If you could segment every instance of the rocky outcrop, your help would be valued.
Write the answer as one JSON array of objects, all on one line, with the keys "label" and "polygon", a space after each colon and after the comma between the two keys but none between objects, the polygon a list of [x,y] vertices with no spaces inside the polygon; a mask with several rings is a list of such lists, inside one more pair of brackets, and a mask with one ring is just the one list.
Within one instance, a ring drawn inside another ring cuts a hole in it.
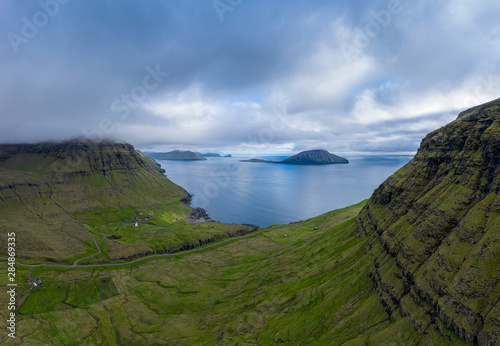
[{"label": "rocky outcrop", "polygon": [[198,207],[197,207],[195,208],[194,208],[191,214],[187,220],[187,222],[191,223],[206,222],[212,221],[206,210],[202,208]]},{"label": "rocky outcrop", "polygon": [[370,275],[377,285],[379,295],[387,311],[393,315],[397,313],[409,317],[416,329],[423,331],[434,323],[437,328],[447,327],[465,340],[484,345],[500,344],[500,128],[500,99],[462,112],[454,122],[426,136],[413,160],[385,181],[374,193],[356,220],[361,237],[370,237],[370,242],[367,250],[374,260]]}]

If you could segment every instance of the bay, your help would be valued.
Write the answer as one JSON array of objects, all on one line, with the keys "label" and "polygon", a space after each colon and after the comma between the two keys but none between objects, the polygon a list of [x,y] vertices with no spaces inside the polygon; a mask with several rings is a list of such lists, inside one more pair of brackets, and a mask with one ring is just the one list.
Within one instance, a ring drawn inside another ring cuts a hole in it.
[{"label": "bay", "polygon": [[[209,158],[205,161],[175,161],[157,160],[166,171],[167,177],[175,183],[185,188],[193,196],[192,207],[203,207],[214,220],[229,223],[242,223],[253,224],[261,227],[298,221],[313,217],[331,210],[352,205],[370,197],[373,192],[382,182],[410,160],[412,156],[384,155],[386,156],[361,156],[349,157],[350,164],[316,165],[295,165],[239,162],[248,157],[216,158]],[[268,160],[282,160],[289,156],[270,156],[261,158]]]}]

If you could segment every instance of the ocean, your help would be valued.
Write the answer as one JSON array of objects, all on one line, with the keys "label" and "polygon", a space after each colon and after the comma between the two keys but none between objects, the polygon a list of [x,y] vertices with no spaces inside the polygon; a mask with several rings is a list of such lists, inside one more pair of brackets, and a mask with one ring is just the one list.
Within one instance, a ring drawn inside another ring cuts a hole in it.
[{"label": "ocean", "polygon": [[[362,156],[348,157],[350,164],[316,165],[295,165],[239,162],[248,157],[216,158],[209,158],[205,161],[173,161],[157,160],[166,171],[166,176],[175,183],[185,188],[193,197],[192,206],[205,208],[213,220],[229,223],[239,223],[253,224],[261,227],[299,221],[319,215],[328,211],[352,205],[370,197],[373,192],[382,182],[410,160],[412,156],[386,155],[388,156]],[[269,156],[261,158],[268,160],[282,160],[288,156]]]}]

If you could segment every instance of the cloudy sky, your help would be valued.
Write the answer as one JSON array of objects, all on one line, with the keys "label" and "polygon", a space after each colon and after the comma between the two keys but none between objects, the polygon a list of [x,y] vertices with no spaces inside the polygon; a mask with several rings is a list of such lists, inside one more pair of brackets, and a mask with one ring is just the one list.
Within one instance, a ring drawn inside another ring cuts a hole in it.
[{"label": "cloudy sky", "polygon": [[337,153],[360,152],[414,152],[425,134],[455,119],[458,112],[468,107],[500,97],[500,3],[496,0],[399,0],[365,1],[289,0],[285,1],[253,0],[129,0],[45,0],[35,1],[1,0],[0,8],[0,142],[9,143],[63,140],[79,137],[97,140],[107,138],[127,142],[146,150],[186,149],[228,152],[286,153],[315,148],[324,148]]}]

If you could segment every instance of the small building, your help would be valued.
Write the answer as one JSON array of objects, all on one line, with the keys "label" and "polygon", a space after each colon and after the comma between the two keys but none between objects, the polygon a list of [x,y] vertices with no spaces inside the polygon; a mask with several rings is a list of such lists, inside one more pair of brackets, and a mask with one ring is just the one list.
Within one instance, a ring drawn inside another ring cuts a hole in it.
[{"label": "small building", "polygon": [[134,227],[138,227],[138,223],[136,222],[134,226]]},{"label": "small building", "polygon": [[38,278],[36,279],[32,278],[34,277],[29,278],[29,276],[26,280],[26,281],[30,288],[31,289],[35,287],[41,287],[43,285],[42,280]]}]

